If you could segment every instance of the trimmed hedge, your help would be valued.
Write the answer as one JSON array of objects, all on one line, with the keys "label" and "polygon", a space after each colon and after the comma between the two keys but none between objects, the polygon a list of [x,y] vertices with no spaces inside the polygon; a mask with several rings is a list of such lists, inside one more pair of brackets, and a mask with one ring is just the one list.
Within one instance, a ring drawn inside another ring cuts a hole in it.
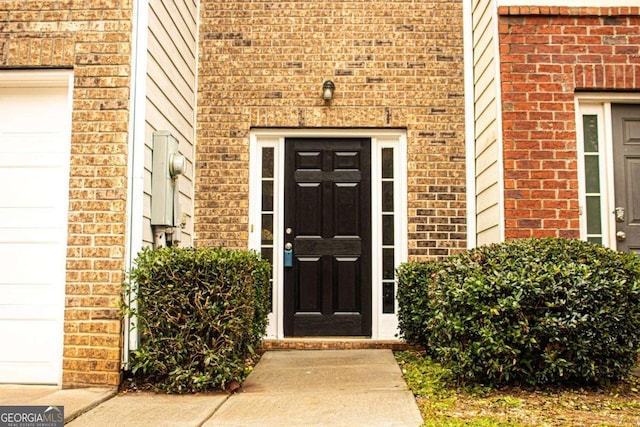
[{"label": "trimmed hedge", "polygon": [[410,342],[424,346],[429,353],[451,370],[460,381],[490,384],[523,383],[533,385],[573,382],[600,383],[614,381],[628,375],[638,357],[640,339],[640,261],[635,255],[625,254],[582,241],[561,239],[527,239],[480,247],[451,257],[443,261],[405,265],[399,271],[400,326],[402,336]]},{"label": "trimmed hedge", "polygon": [[439,262],[420,262],[414,261],[401,264],[395,273],[398,282],[397,297],[399,308],[398,319],[401,336],[407,342],[428,348],[427,342],[429,334],[428,323],[432,316],[429,285],[441,268]]},{"label": "trimmed hedge", "polygon": [[137,316],[140,347],[131,354],[131,371],[139,383],[172,393],[189,393],[223,388],[234,381],[241,383],[245,376],[245,363],[266,332],[269,297],[270,264],[254,253],[216,248],[165,248],[156,250],[144,249],[137,257],[136,266],[130,273],[130,282],[125,285],[125,293],[136,295],[137,308],[126,313]]}]

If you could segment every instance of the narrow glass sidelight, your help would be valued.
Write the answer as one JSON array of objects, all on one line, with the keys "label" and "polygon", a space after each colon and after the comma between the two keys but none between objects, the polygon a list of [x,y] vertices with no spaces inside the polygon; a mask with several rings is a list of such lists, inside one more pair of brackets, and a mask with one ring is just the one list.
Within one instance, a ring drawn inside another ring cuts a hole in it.
[{"label": "narrow glass sidelight", "polygon": [[382,179],[381,188],[382,214],[381,212],[382,235],[382,261],[380,264],[382,271],[382,313],[387,314],[391,314],[395,313],[395,261],[394,257],[395,249],[395,234],[394,225],[395,221],[394,202],[394,148],[381,148],[381,175]]},{"label": "narrow glass sidelight", "polygon": [[601,155],[601,145],[599,139],[598,116],[594,114],[586,114],[582,116],[583,126],[583,145],[584,157],[583,155],[585,190],[585,198],[586,204],[585,208],[587,231],[587,240],[592,243],[603,244],[602,209],[602,195],[600,167]]},{"label": "narrow glass sidelight", "polygon": [[271,294],[269,311],[273,311],[273,304],[272,300],[273,294],[273,272],[274,230],[274,147],[263,147],[261,155],[262,168],[261,173],[261,201],[261,255],[271,263],[272,269],[272,275],[270,280],[271,284]]}]

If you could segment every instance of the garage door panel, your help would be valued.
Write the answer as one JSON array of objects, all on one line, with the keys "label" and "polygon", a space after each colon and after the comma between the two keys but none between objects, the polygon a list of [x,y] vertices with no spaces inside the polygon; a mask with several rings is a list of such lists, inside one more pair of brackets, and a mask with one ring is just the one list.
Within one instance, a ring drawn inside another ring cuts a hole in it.
[{"label": "garage door panel", "polygon": [[[60,245],[56,243],[41,243],[27,244],[23,243],[9,244],[0,244],[0,258],[6,266],[12,266],[6,269],[0,276],[0,283],[36,283],[47,284],[51,287],[53,292],[57,292],[57,288],[52,283],[52,273],[60,274],[64,269],[64,258],[59,256],[52,256],[52,253],[60,252]],[[4,301],[5,297],[4,293],[0,301]]]},{"label": "garage door panel", "polygon": [[55,323],[49,320],[38,321],[26,320],[0,321],[0,334],[3,338],[4,345],[0,347],[0,377],[4,382],[19,383],[58,383],[59,362],[51,359],[51,352],[55,352],[59,345],[57,341],[62,332],[54,327]]},{"label": "garage door panel", "polygon": [[[53,321],[58,317],[59,307],[55,304],[38,304],[28,303],[30,304],[10,305],[0,305],[0,325],[3,325],[0,330],[5,327],[10,328],[28,326],[34,323],[40,326],[33,331],[37,334],[38,331],[44,332],[46,330],[58,330]],[[50,337],[50,339],[56,339],[59,337]],[[25,336],[30,338],[30,335]]]},{"label": "garage door panel", "polygon": [[24,362],[4,363],[0,362],[0,378],[3,378],[3,383],[18,384],[55,384],[59,382],[59,379],[50,373],[54,371],[59,367],[53,365],[49,362],[45,361],[40,363],[32,362]]},{"label": "garage door panel", "polygon": [[[52,207],[33,207],[29,208],[17,207],[13,208],[7,207],[0,207],[0,243],[3,239],[3,229],[22,229],[31,228],[39,230],[53,227],[60,223],[55,221],[59,218],[60,214],[56,208]],[[22,230],[14,230],[17,232],[22,232]]]},{"label": "garage door panel", "polygon": [[[50,305],[52,301],[57,301],[58,295],[50,289],[47,283],[41,283],[15,282],[3,281],[0,285],[0,290],[3,294],[3,300],[0,304],[0,319],[9,319],[9,313],[15,314],[17,319],[54,319],[53,313],[48,310],[43,310],[44,306]],[[30,310],[28,306],[39,306],[39,310]]]},{"label": "garage door panel", "polygon": [[[37,245],[41,244],[56,245],[61,249],[64,237],[61,235],[63,228],[33,228],[0,228],[0,244],[6,244],[15,245],[29,243],[34,243],[35,245],[29,249],[28,256],[34,256],[38,250]],[[60,256],[53,255],[51,251],[44,255],[49,258],[59,258]],[[14,247],[9,247],[10,252],[16,249]],[[51,247],[50,250],[56,250],[56,247]]]},{"label": "garage door panel", "polygon": [[66,182],[68,181],[61,178],[63,170],[60,168],[51,169],[45,168],[4,168],[0,170],[0,182],[9,183],[0,190],[0,207],[27,207],[60,206],[62,201],[59,199],[67,194],[61,192],[60,187],[62,186],[67,187]]},{"label": "garage door panel", "polygon": [[[3,155],[20,154],[31,154],[45,157],[46,154],[67,154],[63,144],[62,148],[60,142],[66,138],[65,134],[61,132],[49,132],[42,131],[38,132],[1,132],[2,137],[0,141],[0,151]],[[21,158],[21,161],[29,162],[30,158]]]},{"label": "garage door panel", "polygon": [[[0,383],[23,383],[58,384],[62,376],[63,329],[69,176],[71,122],[69,88],[70,73],[52,72],[38,72],[50,81],[52,75],[60,76],[61,81],[48,88],[41,80],[30,82],[30,72],[0,72],[0,182],[4,182],[0,189],[0,257],[3,267],[0,277]],[[15,87],[1,87],[6,82]]]},{"label": "garage door panel", "polygon": [[0,167],[14,169],[27,167],[44,168],[61,167],[69,161],[68,156],[62,153],[29,154],[21,153],[4,153],[0,152]]},{"label": "garage door panel", "polygon": [[[3,109],[3,119],[0,123],[0,132],[14,132],[26,130],[33,131],[40,129],[65,131],[68,126],[68,114],[65,107],[68,101],[68,89],[63,87],[42,88],[14,87],[16,88],[0,88],[0,105],[7,105],[11,107]],[[52,105],[64,106],[62,108],[51,108]]]}]

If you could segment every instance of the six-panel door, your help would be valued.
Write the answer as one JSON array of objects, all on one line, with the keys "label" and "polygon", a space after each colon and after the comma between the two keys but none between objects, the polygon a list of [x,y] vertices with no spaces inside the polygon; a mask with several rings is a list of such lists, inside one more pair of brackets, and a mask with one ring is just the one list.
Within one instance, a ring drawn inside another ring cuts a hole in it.
[{"label": "six-panel door", "polygon": [[288,138],[285,144],[285,196],[284,243],[293,253],[292,267],[285,267],[285,308],[284,331],[286,336],[371,336],[371,180],[370,161],[371,140],[364,138]]}]

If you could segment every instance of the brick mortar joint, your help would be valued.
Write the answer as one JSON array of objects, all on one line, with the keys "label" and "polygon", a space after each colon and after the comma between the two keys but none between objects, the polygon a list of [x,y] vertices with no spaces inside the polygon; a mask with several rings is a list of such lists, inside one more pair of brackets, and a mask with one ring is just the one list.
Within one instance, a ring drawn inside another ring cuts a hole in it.
[{"label": "brick mortar joint", "polygon": [[503,16],[519,16],[526,15],[549,16],[597,16],[602,17],[625,16],[640,16],[640,7],[628,6],[579,7],[563,6],[500,6],[498,9],[498,15]]}]

